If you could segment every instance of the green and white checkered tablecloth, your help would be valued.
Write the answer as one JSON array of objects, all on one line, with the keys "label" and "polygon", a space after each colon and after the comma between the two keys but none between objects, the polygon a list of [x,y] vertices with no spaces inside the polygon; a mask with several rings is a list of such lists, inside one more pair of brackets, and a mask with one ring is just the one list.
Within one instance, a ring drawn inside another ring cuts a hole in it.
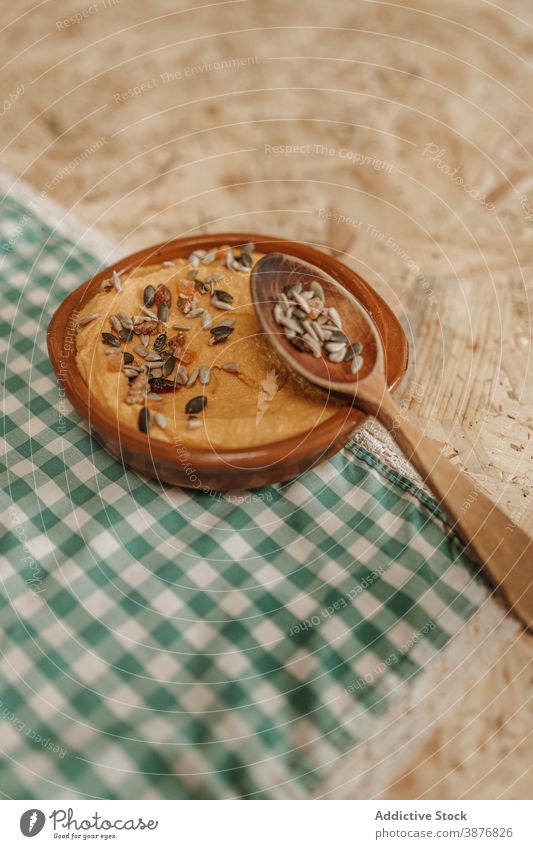
[{"label": "green and white checkered tablecloth", "polygon": [[197,495],[142,479],[122,467],[91,439],[86,426],[62,397],[46,354],[45,333],[51,314],[67,293],[98,268],[99,260],[9,196],[4,199],[0,215],[2,356],[4,387],[2,497],[6,527],[1,546],[0,793],[15,798],[289,798],[317,795],[342,756],[357,752],[367,719],[384,717],[414,679],[465,622],[480,601],[474,573],[444,523],[437,505],[409,481],[355,444],[297,480],[249,494]]}]

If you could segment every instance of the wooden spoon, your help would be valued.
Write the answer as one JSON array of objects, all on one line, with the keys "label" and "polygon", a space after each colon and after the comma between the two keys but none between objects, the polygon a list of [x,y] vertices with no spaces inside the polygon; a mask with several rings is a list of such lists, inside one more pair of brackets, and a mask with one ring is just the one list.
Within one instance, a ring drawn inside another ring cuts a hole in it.
[{"label": "wooden spoon", "polygon": [[[502,595],[510,608],[528,629],[533,623],[533,541],[480,490],[469,476],[442,456],[436,444],[421,434],[404,416],[387,389],[382,346],[377,329],[370,316],[353,296],[331,277],[316,267],[296,258],[278,253],[270,253],[257,262],[251,273],[251,290],[259,322],[278,354],[297,372],[312,383],[335,395],[340,396],[378,419],[388,430],[404,453],[440,501],[455,530],[466,545],[468,554],[483,566],[493,585]],[[317,281],[323,289],[326,307],[335,307],[342,321],[342,328],[350,340],[362,343],[363,364],[356,375],[351,373],[350,362],[333,363],[324,356],[314,357],[312,353],[296,350],[274,318],[274,305],[281,302],[281,291],[300,281],[305,289],[311,281]]]}]

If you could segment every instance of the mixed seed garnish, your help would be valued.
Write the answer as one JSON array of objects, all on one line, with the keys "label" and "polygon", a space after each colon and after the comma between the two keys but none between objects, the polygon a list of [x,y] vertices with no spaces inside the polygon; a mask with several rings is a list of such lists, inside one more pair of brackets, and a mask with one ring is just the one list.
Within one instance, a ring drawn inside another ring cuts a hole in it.
[{"label": "mixed seed garnish", "polygon": [[300,282],[286,287],[281,294],[280,301],[274,305],[273,313],[276,324],[281,328],[291,345],[300,351],[310,353],[317,358],[324,357],[333,363],[349,362],[351,371],[355,375],[364,363],[360,354],[362,347],[359,342],[351,342],[343,330],[341,318],[336,308],[326,306],[324,291],[318,281],[312,281],[305,286]]},{"label": "mixed seed garnish", "polygon": [[[234,331],[235,317],[227,314],[236,308],[234,296],[227,288],[232,278],[226,271],[249,273],[253,264],[254,244],[247,244],[236,250],[226,245],[207,250],[197,249],[188,258],[188,270],[178,279],[175,297],[167,284],[146,285],[133,315],[127,315],[122,309],[109,317],[110,330],[100,333],[111,371],[122,371],[129,381],[125,402],[130,405],[141,405],[138,417],[138,429],[147,435],[154,424],[161,429],[168,427],[164,413],[150,411],[146,401],[161,402],[165,394],[174,393],[182,387],[190,388],[197,384],[206,388],[212,381],[213,370],[206,362],[188,371],[187,367],[197,355],[187,344],[187,332],[196,328],[206,331],[209,336],[208,345],[217,345],[226,342]],[[201,428],[204,422],[198,417],[206,408],[209,399],[203,394],[191,398],[185,405],[186,427]],[[102,290],[124,291],[119,271],[102,283]],[[217,367],[229,373],[238,373],[240,368],[237,362],[228,362]],[[98,311],[78,320],[78,326],[82,327],[99,317]],[[210,305],[215,310],[225,311],[227,318],[215,325],[216,314],[205,307]],[[308,318],[311,308],[305,299],[299,305],[301,317]],[[131,352],[123,350],[123,344],[136,340]],[[177,267],[174,261],[166,260],[161,263],[164,268]],[[170,316],[173,310],[185,316],[187,321],[179,321],[179,315]],[[206,268],[216,262],[219,269]],[[198,302],[205,296],[206,302]]]}]

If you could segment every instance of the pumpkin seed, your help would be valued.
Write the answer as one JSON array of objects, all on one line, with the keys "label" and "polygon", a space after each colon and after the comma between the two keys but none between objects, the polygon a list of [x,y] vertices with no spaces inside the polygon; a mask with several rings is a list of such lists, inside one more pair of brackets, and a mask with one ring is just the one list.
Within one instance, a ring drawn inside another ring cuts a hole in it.
[{"label": "pumpkin seed", "polygon": [[167,322],[169,315],[169,307],[163,303],[159,303],[157,311],[157,315],[155,318],[163,322]]}]

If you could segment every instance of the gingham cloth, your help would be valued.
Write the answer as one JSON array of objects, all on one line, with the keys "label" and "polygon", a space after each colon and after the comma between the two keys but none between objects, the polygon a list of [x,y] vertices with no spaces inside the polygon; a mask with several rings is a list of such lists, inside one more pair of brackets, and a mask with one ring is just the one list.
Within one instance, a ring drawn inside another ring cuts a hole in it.
[{"label": "gingham cloth", "polygon": [[1,211],[1,364],[5,370],[3,500],[5,520],[1,564],[0,793],[13,798],[304,798],[317,794],[344,754],[357,751],[365,718],[383,716],[480,603],[474,573],[432,499],[356,443],[295,481],[250,493],[198,495],[143,479],[124,468],[91,439],[86,426],[62,396],[47,356],[45,334],[50,317],[65,295],[99,267],[99,260],[7,196]]}]

